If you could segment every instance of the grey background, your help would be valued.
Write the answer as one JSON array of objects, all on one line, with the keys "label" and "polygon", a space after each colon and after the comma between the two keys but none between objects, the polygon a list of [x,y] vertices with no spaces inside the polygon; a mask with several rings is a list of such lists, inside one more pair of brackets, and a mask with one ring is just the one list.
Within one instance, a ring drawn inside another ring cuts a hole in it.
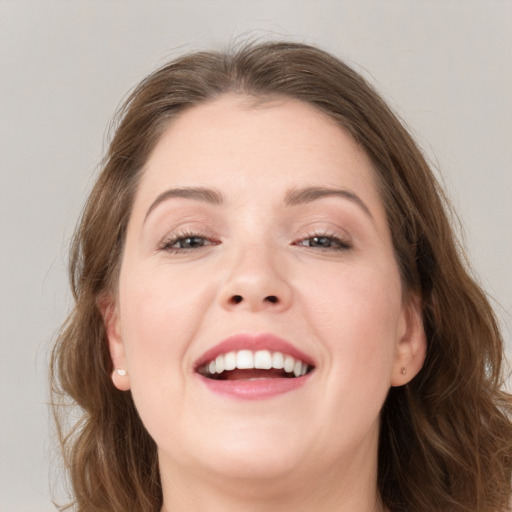
[{"label": "grey background", "polygon": [[103,150],[106,125],[122,97],[142,77],[169,58],[187,50],[221,45],[240,36],[255,38],[284,37],[320,45],[350,62],[375,84],[410,127],[426,153],[442,173],[447,188],[465,227],[467,249],[483,287],[500,303],[499,313],[510,352],[512,297],[512,99],[512,2],[508,0],[260,0],[88,1],[0,0],[0,333],[0,512],[51,511],[49,470],[57,471],[58,465],[48,421],[46,371],[48,349],[70,305],[65,266],[68,242]]}]

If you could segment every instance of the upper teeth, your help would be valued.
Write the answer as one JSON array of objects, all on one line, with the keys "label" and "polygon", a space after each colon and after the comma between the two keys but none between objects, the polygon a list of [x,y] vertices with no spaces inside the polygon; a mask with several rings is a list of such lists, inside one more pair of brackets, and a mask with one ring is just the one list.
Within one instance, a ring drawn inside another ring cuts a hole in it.
[{"label": "upper teeth", "polygon": [[308,365],[302,361],[291,356],[278,352],[271,352],[268,350],[253,351],[249,350],[242,350],[231,352],[217,356],[216,359],[211,361],[203,367],[211,375],[233,370],[238,369],[282,369],[288,373],[293,373],[296,378],[305,375],[308,369]]}]

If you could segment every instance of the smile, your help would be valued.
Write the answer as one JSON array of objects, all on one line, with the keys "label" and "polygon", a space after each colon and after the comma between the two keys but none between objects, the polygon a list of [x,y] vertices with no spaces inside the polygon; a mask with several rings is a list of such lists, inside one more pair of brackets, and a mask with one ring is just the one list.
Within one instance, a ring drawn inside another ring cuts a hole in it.
[{"label": "smile", "polygon": [[229,337],[205,353],[194,365],[195,373],[203,384],[212,392],[233,398],[254,400],[269,398],[298,389],[308,382],[315,368],[313,359],[290,343],[272,334],[242,334]]},{"label": "smile", "polygon": [[252,350],[240,350],[218,355],[215,359],[210,361],[198,368],[198,372],[207,378],[221,380],[245,380],[269,378],[297,378],[305,375],[313,368],[303,361],[292,356],[279,351],[273,352],[266,350],[250,351]]}]

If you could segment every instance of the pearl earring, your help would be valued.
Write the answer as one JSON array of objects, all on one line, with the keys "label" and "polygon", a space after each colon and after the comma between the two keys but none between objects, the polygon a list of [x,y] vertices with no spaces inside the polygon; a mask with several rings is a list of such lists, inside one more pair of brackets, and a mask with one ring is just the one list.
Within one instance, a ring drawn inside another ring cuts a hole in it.
[{"label": "pearl earring", "polygon": [[120,376],[125,376],[127,375],[127,371],[124,369],[116,369],[116,373]]}]

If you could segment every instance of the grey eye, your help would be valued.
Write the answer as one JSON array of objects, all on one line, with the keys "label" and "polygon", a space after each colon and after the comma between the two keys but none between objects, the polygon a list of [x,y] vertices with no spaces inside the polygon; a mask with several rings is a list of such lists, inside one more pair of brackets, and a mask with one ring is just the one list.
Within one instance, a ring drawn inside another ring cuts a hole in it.
[{"label": "grey eye", "polygon": [[310,236],[301,240],[297,245],[312,248],[320,249],[339,250],[339,251],[346,250],[351,248],[351,244],[334,235],[317,235],[313,236]]},{"label": "grey eye", "polygon": [[307,245],[311,247],[329,248],[334,246],[332,245],[337,245],[332,239],[326,236],[316,236],[307,240]]},{"label": "grey eye", "polygon": [[206,241],[203,237],[197,236],[193,236],[189,237],[185,237],[178,240],[172,246],[176,248],[187,249],[192,249],[202,247],[206,245]]}]

